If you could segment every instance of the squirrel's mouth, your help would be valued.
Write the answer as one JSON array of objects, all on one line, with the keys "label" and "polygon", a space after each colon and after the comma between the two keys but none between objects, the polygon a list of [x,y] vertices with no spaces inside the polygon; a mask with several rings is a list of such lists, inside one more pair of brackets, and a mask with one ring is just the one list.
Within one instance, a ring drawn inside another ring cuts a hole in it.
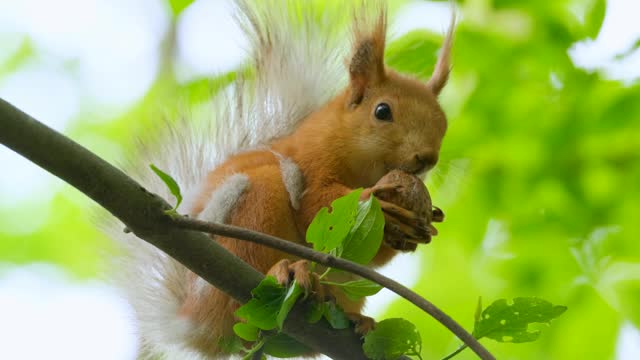
[{"label": "squirrel's mouth", "polygon": [[424,166],[423,166],[419,168],[409,172],[415,175],[420,178],[423,178],[427,173],[430,169],[430,167]]},{"label": "squirrel's mouth", "polygon": [[412,164],[389,165],[387,164],[385,165],[385,169],[387,173],[393,170],[400,170],[414,175],[422,179],[428,172],[431,168],[430,166],[419,164],[417,165],[414,163]]},{"label": "squirrel's mouth", "polygon": [[431,168],[430,166],[425,165],[421,164],[417,165],[416,164],[412,164],[412,166],[403,166],[399,167],[399,169],[408,173],[415,175],[420,178],[423,178]]}]

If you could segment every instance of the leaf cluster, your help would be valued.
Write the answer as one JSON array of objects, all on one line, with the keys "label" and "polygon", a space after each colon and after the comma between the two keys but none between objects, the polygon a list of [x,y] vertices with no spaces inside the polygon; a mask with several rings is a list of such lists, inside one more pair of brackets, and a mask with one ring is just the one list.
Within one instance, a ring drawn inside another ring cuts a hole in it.
[{"label": "leaf cluster", "polygon": [[[372,195],[367,201],[359,201],[362,190],[358,189],[332,202],[331,209],[325,208],[321,209],[307,230],[307,241],[313,245],[314,249],[363,264],[367,263],[375,256],[382,241],[384,221],[379,202]],[[302,299],[309,302],[306,318],[310,324],[324,319],[335,329],[344,329],[350,326],[349,319],[342,309],[333,301],[322,302],[306,297],[305,290],[295,280],[287,287],[278,284],[273,277],[266,277],[252,293],[253,297],[249,302],[238,309],[235,314],[245,321],[235,325],[234,330],[237,336],[254,344],[251,349],[245,350],[247,354],[255,352],[256,347],[264,347],[264,352],[271,355],[285,350],[272,343],[273,334],[266,331],[281,330],[288,314],[298,299]],[[365,279],[348,281],[342,283],[322,280],[331,273],[333,269],[329,269],[320,276],[322,285],[331,286],[344,292],[349,299],[355,300],[377,293],[382,287]],[[298,348],[301,354],[310,351],[302,346]],[[283,334],[275,332],[281,341]]]}]

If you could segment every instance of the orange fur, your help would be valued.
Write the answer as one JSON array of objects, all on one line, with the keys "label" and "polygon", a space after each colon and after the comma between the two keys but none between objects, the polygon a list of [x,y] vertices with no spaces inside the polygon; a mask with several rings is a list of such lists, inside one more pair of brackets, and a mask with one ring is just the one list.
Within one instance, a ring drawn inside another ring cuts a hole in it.
[{"label": "orange fur", "polygon": [[[239,172],[248,175],[251,184],[239,200],[229,217],[228,223],[238,226],[259,231],[291,241],[301,241],[294,219],[294,213],[289,204],[289,195],[284,186],[278,161],[273,153],[266,151],[255,151],[234,157],[209,174],[206,190],[202,194],[206,194],[218,184],[228,175]],[[192,322],[200,325],[206,330],[193,340],[192,346],[205,353],[218,353],[218,338],[232,335],[232,325],[238,320],[232,315],[238,306],[237,302],[217,289],[208,287],[204,293],[192,292],[182,307],[181,315],[188,317]],[[214,238],[223,246],[263,273],[267,273],[271,267],[280,260],[291,256],[263,246],[223,237]],[[196,214],[204,208],[206,197],[202,197],[193,210]]]}]

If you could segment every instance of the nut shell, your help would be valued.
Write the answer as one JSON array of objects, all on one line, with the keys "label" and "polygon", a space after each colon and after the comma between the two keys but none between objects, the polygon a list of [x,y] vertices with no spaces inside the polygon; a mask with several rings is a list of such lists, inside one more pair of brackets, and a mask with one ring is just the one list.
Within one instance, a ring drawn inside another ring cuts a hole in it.
[{"label": "nut shell", "polygon": [[[431,198],[429,192],[421,179],[414,175],[398,170],[393,170],[387,174],[377,182],[376,186],[393,185],[397,185],[399,189],[392,191],[385,191],[375,195],[377,198],[397,205],[405,209],[413,211],[423,221],[422,223],[428,226],[432,222],[433,208]],[[407,241],[402,235],[398,234],[387,233],[384,240],[394,249],[405,251],[414,251],[417,247],[417,243]],[[430,242],[430,235],[429,237],[426,242]]]}]

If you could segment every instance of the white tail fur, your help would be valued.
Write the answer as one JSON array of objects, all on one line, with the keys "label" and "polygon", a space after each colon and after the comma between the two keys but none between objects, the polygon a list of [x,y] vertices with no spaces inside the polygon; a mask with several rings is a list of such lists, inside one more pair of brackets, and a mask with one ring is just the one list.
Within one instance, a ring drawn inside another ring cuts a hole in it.
[{"label": "white tail fur", "polygon": [[[127,172],[149,190],[167,199],[172,199],[168,189],[149,169],[148,164],[152,163],[172,176],[178,183],[187,198],[179,210],[184,213],[190,212],[189,193],[197,191],[206,174],[230,155],[245,150],[266,145],[272,140],[290,133],[303,118],[327,102],[346,82],[346,73],[342,61],[350,49],[349,22],[352,11],[329,11],[331,18],[309,10],[306,2],[273,0],[257,2],[257,6],[247,0],[235,0],[237,18],[251,44],[250,57],[253,75],[236,81],[230,88],[216,96],[212,102],[212,115],[208,121],[196,121],[185,118],[158,126],[159,130],[155,135],[142,139]],[[117,260],[118,283],[125,291],[135,311],[139,327],[140,345],[140,358],[156,358],[160,354],[169,359],[194,359],[207,358],[189,349],[186,344],[195,332],[204,330],[178,316],[178,311],[189,291],[188,270],[165,254],[132,235],[123,233],[123,225],[111,218],[103,222],[102,227],[108,235],[122,245],[124,255]]]}]

